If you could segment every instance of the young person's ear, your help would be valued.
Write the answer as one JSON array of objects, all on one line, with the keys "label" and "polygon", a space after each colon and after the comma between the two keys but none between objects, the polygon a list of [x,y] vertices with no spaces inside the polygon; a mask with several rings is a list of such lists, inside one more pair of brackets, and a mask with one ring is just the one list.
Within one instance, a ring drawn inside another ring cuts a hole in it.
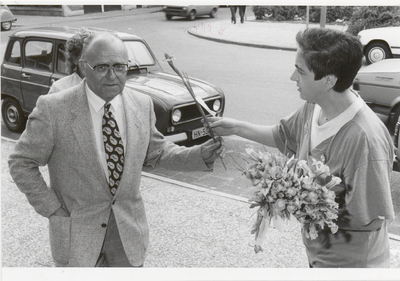
[{"label": "young person's ear", "polygon": [[338,80],[336,76],[332,74],[325,76],[326,82],[326,87],[327,91],[333,90],[332,89],[336,84],[337,80]]}]

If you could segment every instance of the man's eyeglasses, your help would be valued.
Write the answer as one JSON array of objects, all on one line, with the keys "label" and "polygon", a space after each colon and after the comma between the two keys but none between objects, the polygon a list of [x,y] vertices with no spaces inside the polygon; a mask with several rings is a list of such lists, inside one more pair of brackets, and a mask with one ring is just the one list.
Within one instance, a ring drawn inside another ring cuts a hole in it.
[{"label": "man's eyeglasses", "polygon": [[101,77],[106,75],[110,69],[113,69],[116,76],[117,75],[118,76],[126,74],[128,69],[128,64],[115,64],[112,66],[105,64],[101,64],[93,66],[91,66],[87,61],[83,61],[91,68],[89,69],[93,70],[96,76],[100,76]]}]

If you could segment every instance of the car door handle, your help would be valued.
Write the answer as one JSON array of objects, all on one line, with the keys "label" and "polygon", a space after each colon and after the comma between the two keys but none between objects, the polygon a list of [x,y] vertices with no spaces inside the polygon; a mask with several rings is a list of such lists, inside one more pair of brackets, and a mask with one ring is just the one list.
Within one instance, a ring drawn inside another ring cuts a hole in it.
[{"label": "car door handle", "polygon": [[382,77],[378,76],[377,75],[376,80],[380,80],[387,81],[393,80],[393,78],[389,77]]},{"label": "car door handle", "polygon": [[24,78],[31,78],[31,75],[29,75],[24,73],[23,72],[21,76]]}]

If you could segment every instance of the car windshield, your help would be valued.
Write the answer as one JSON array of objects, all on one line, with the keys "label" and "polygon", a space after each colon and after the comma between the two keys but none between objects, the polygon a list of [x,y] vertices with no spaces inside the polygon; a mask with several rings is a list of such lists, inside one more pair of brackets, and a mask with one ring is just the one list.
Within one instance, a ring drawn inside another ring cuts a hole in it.
[{"label": "car windshield", "polygon": [[156,64],[151,54],[146,45],[139,41],[124,41],[125,44],[128,50],[128,53],[129,59],[132,65],[136,65],[134,64],[141,66],[152,65]]}]

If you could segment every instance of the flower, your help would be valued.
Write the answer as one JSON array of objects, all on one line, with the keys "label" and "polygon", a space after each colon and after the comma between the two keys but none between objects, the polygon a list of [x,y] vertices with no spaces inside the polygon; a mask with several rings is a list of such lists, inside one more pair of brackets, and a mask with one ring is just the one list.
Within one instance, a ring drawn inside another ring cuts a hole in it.
[{"label": "flower", "polygon": [[286,207],[286,200],[282,199],[277,199],[275,203],[275,207],[278,212],[283,211]]},{"label": "flower", "polygon": [[318,231],[325,227],[329,227],[332,233],[337,233],[338,227],[335,222],[338,216],[338,205],[335,201],[335,192],[330,189],[341,182],[341,179],[332,175],[328,166],[315,159],[311,159],[313,163],[309,166],[307,161],[303,160],[299,160],[293,157],[289,158],[282,154],[273,154],[270,152],[256,152],[253,147],[249,146],[245,149],[244,160],[248,163],[242,173],[251,181],[252,185],[258,187],[250,200],[252,209],[258,207],[256,220],[252,227],[251,233],[255,235],[256,242],[254,249],[256,253],[262,251],[262,243],[265,239],[269,226],[273,225],[277,228],[281,228],[283,222],[289,222],[294,217],[300,222],[307,238],[315,240],[318,236]]}]

